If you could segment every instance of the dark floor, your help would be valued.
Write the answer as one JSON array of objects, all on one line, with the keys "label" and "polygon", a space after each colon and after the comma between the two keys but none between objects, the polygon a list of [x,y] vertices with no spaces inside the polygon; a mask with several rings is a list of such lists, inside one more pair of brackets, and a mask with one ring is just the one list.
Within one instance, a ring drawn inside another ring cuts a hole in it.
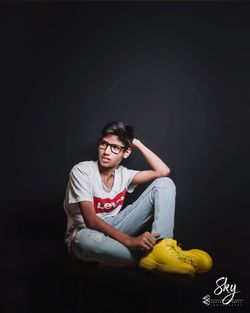
[{"label": "dark floor", "polygon": [[[248,287],[247,272],[241,270],[247,267],[246,260],[232,259],[228,262],[217,262],[215,257],[215,266],[211,272],[196,275],[192,280],[182,276],[166,275],[147,272],[139,268],[116,268],[82,264],[71,260],[63,247],[56,249],[54,243],[45,240],[36,243],[36,249],[33,242],[25,248],[21,242],[9,243],[12,248],[12,258],[6,257],[3,269],[3,281],[2,304],[4,313],[42,313],[58,312],[62,313],[95,312],[145,312],[149,313],[156,312],[249,312],[248,303]],[[206,306],[201,300],[206,294],[214,298],[215,281],[223,275],[227,275],[229,273],[231,282],[237,282],[237,290],[242,291],[234,297],[245,300],[242,306]],[[30,256],[33,249],[33,257]]]}]

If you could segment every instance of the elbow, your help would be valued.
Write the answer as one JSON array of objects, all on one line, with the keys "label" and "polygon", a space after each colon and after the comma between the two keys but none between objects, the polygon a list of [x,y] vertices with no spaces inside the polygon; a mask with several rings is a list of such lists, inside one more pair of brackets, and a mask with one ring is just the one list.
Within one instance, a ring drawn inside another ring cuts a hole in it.
[{"label": "elbow", "polygon": [[170,175],[170,169],[168,168],[164,170],[159,173],[160,176],[158,177],[166,177]]}]

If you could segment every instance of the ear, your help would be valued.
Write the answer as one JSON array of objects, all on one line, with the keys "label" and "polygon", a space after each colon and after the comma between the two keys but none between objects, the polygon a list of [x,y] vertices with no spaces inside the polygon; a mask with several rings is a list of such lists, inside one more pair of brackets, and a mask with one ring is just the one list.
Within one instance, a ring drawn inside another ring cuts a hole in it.
[{"label": "ear", "polygon": [[132,151],[132,150],[130,147],[126,150],[125,151],[123,155],[123,158],[126,158],[124,159],[128,158]]}]

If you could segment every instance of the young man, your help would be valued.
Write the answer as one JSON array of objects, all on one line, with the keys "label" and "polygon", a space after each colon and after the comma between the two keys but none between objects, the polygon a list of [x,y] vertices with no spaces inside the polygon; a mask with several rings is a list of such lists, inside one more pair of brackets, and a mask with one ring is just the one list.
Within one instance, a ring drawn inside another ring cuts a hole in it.
[{"label": "young man", "polygon": [[[64,203],[64,207],[67,217],[67,231],[65,237],[65,242],[71,254],[82,260],[89,261],[97,261],[114,264],[136,264],[145,269],[193,275],[197,272],[204,272],[210,270],[212,266],[212,258],[204,251],[196,249],[184,251],[179,247],[173,237],[176,188],[174,183],[168,176],[171,170],[161,159],[134,136],[132,127],[122,122],[111,122],[103,127],[98,147],[99,160],[81,162],[74,166],[70,173]],[[141,171],[132,170],[120,165],[122,159],[128,158],[133,149],[138,149],[148,164],[150,169]],[[127,192],[132,193],[136,185],[148,183],[152,182],[135,202],[121,210]]]}]

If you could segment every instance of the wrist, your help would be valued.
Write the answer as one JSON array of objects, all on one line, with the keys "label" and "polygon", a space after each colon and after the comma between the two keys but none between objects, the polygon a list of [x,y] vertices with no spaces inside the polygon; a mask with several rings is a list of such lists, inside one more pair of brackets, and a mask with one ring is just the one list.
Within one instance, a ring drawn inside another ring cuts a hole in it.
[{"label": "wrist", "polygon": [[132,142],[132,146],[134,147],[138,147],[141,143],[141,141],[139,139],[135,138],[134,138]]},{"label": "wrist", "polygon": [[131,243],[131,241],[132,237],[126,234],[123,239],[121,243],[127,247],[130,247]]}]

